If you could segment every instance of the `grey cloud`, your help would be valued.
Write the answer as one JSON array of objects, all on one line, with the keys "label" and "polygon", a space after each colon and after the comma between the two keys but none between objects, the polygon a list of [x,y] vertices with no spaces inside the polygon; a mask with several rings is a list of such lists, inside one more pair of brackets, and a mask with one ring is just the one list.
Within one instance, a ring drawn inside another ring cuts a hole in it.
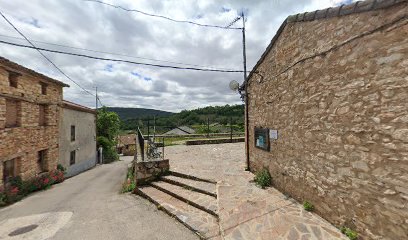
[{"label": "grey cloud", "polygon": [[[242,69],[242,51],[241,32],[237,30],[224,30],[209,28],[204,28],[147,17],[136,13],[129,13],[103,5],[76,0],[67,1],[45,0],[14,0],[0,2],[0,9],[22,31],[31,39],[103,51],[163,60],[232,69]],[[147,107],[170,111],[176,111],[209,105],[236,104],[241,102],[239,96],[228,89],[228,83],[232,80],[243,81],[243,73],[213,73],[176,70],[106,62],[49,53],[45,53],[66,73],[90,91],[95,91],[94,87],[98,86],[103,104],[111,106],[138,107]],[[103,0],[108,2],[180,19],[187,19],[209,24],[226,25],[236,17],[239,11],[246,8],[247,16],[247,44],[248,72],[252,68],[267,46],[282,22],[288,15],[338,4],[339,0],[322,1],[316,0],[297,1],[283,0],[259,1],[247,0],[211,0],[191,1],[170,0],[166,1],[156,0]],[[95,98],[86,94],[73,83],[66,79],[48,63],[35,50],[23,49],[0,44],[0,55],[67,83],[72,86],[64,90],[64,98],[91,107],[95,105]],[[83,53],[104,57],[121,58],[137,61],[169,65],[169,63],[122,57],[39,44],[43,47]],[[0,18],[0,34],[18,36],[13,29]],[[130,74],[134,71],[153,80],[147,82]],[[112,73],[104,70],[107,64],[113,64]],[[19,40],[0,37],[0,39],[27,44]],[[222,6],[232,10],[223,13]],[[235,26],[240,26],[241,22],[237,22]],[[200,14],[202,18],[197,19]]]}]

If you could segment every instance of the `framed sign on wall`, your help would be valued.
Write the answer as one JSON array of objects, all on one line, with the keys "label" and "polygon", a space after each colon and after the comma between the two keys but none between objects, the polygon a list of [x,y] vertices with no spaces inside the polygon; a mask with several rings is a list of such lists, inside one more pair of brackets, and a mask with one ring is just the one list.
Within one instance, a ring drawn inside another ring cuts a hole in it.
[{"label": "framed sign on wall", "polygon": [[269,133],[269,129],[265,128],[255,127],[254,133],[255,139],[255,147],[266,151],[269,151],[270,147]]}]

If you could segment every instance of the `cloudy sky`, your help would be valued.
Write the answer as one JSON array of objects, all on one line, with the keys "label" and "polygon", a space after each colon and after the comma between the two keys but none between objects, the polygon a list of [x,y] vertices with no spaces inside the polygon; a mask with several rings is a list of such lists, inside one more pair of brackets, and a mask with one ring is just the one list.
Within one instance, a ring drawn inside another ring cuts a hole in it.
[{"label": "cloudy sky", "polygon": [[[0,0],[0,11],[38,47],[60,50],[102,57],[124,59],[132,61],[186,67],[195,67],[242,70],[242,33],[238,30],[207,28],[188,24],[172,22],[164,19],[145,16],[139,13],[125,11],[98,3],[81,0]],[[229,90],[228,84],[232,80],[243,81],[243,73],[218,73],[168,69],[86,59],[52,53],[44,53],[69,76],[86,89],[94,92],[97,85],[101,101],[106,106],[151,108],[176,112],[181,110],[213,105],[235,104],[240,103],[239,95]],[[104,2],[121,6],[128,9],[135,9],[180,20],[186,20],[206,24],[227,26],[243,9],[247,16],[246,29],[248,70],[252,69],[285,18],[289,15],[338,5],[349,0],[177,0],[100,0]],[[95,98],[82,90],[60,73],[35,50],[16,47],[0,43],[0,55],[27,67],[69,84],[72,87],[64,89],[64,98],[90,107],[95,107]],[[4,19],[0,18],[0,40],[22,44],[27,44],[21,37]],[[239,21],[233,26],[241,27],[243,22]],[[73,48],[57,46],[52,44],[65,45]],[[93,50],[86,51],[77,48]]]}]

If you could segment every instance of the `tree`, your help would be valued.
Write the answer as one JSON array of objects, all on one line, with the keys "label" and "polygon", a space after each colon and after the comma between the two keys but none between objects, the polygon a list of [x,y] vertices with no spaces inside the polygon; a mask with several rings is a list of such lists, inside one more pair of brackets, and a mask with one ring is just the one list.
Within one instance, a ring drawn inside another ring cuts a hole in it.
[{"label": "tree", "polygon": [[118,159],[118,155],[115,150],[116,140],[116,136],[118,135],[121,123],[118,115],[114,112],[110,112],[104,107],[97,111],[97,132],[98,136],[97,141],[99,147],[100,145],[103,149],[104,157],[106,160],[105,162],[113,161]]}]

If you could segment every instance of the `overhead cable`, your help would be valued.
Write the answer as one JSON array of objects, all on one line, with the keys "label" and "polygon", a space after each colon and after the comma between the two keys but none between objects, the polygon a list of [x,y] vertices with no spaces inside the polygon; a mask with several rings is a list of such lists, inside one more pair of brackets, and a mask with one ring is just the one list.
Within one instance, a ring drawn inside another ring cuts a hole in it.
[{"label": "overhead cable", "polygon": [[68,79],[74,83],[83,90],[89,94],[93,96],[94,96],[93,94],[84,88],[71,78],[64,72],[52,61],[44,54],[40,51],[42,49],[37,48],[22,32],[18,30],[16,26],[14,26],[4,14],[0,11],[0,15],[5,19],[5,21],[15,29],[31,46],[26,46],[35,49],[49,62],[62,74]]},{"label": "overhead cable", "polygon": [[[183,65],[189,66],[193,66],[205,68],[211,68],[211,66],[199,65],[198,64],[184,63],[172,61],[155,59],[143,57],[129,55],[125,54],[108,52],[104,51],[95,50],[83,48],[70,46],[61,44],[58,44],[41,41],[30,39],[31,42],[35,42],[39,43],[44,44],[61,47],[73,49],[86,51],[90,52],[106,54],[110,55],[114,55],[132,58],[139,59],[147,60],[151,61],[169,63]],[[2,37],[14,39],[24,40],[24,38],[22,38],[11,36],[0,34],[0,37]],[[227,69],[229,68],[224,68]]]},{"label": "overhead cable", "polygon": [[131,12],[136,12],[147,16],[165,19],[171,21],[181,23],[185,23],[194,25],[202,27],[218,28],[223,29],[231,29],[240,30],[243,28],[224,26],[213,25],[205,24],[201,24],[199,23],[186,20],[178,20],[165,16],[155,14],[147,13],[143,11],[135,9],[128,9],[121,6],[115,5],[101,1],[97,0],[83,0],[83,1],[99,3],[102,4],[126,11]]},{"label": "overhead cable", "polygon": [[81,57],[98,60],[115,62],[119,62],[132,64],[137,65],[164,68],[183,70],[201,71],[206,72],[214,72],[235,73],[241,73],[244,71],[240,70],[227,70],[211,68],[186,67],[175,66],[169,65],[164,65],[147,63],[131,61],[122,59],[116,59],[99,57],[88,55],[68,52],[43,48],[38,48],[38,47],[19,44],[0,40],[0,43],[6,44],[19,47],[26,48],[34,49],[43,51],[55,53],[67,55]]}]

